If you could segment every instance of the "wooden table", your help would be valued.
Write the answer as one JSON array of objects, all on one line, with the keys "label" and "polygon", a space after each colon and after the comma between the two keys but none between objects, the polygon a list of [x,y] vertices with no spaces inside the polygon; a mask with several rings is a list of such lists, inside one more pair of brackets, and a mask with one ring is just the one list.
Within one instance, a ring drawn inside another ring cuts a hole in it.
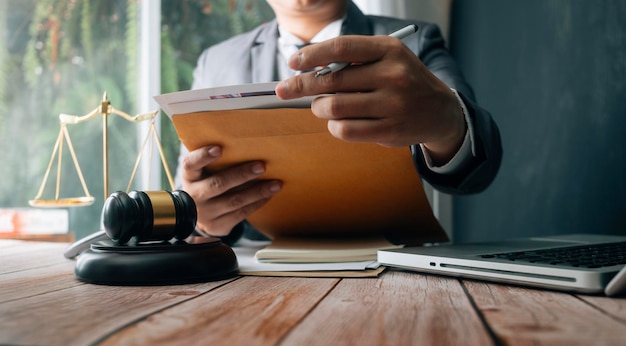
[{"label": "wooden table", "polygon": [[154,287],[118,287],[84,284],[73,276],[74,262],[61,256],[67,244],[0,240],[0,344],[21,345],[151,345],[156,344],[197,345],[258,345],[273,344],[296,345],[488,345],[493,344],[626,345],[626,299],[613,299],[596,296],[577,295],[388,270],[378,278],[333,279],[329,278],[263,277],[244,276],[209,283]]}]

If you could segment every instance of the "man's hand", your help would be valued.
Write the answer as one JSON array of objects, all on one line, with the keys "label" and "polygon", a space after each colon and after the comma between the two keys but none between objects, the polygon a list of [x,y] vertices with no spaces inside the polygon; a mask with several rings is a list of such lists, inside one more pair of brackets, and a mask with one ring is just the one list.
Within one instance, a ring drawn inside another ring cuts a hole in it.
[{"label": "man's hand", "polygon": [[461,107],[452,91],[426,68],[422,62],[398,39],[386,36],[342,36],[337,38],[305,47],[291,57],[288,65],[295,70],[308,70],[337,61],[350,61],[353,65],[337,72],[317,77],[314,72],[300,74],[278,84],[276,91],[278,97],[288,99],[321,94],[332,94],[318,97],[313,102],[311,107],[314,114],[319,118],[328,120],[328,128],[332,135],[343,140],[353,142],[374,142],[387,147],[398,147],[421,143],[426,147],[435,165],[445,164],[452,158],[462,144],[467,129]]},{"label": "man's hand", "polygon": [[220,146],[208,146],[192,151],[184,158],[182,178],[183,182],[183,188],[194,200],[197,206],[198,212],[197,228],[208,234],[216,236],[224,236],[229,234],[233,227],[242,221],[249,215],[267,203],[271,197],[281,189],[282,183],[276,180],[264,181],[257,180],[265,171],[265,163],[258,161],[245,163],[215,172],[208,172],[206,168],[207,165],[218,160],[222,152]]}]

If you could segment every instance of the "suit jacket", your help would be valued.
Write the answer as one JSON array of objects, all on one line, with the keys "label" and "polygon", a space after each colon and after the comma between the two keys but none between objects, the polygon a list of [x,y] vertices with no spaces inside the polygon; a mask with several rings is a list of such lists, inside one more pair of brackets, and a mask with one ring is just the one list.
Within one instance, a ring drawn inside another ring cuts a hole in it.
[{"label": "suit jacket", "polygon": [[[433,24],[382,17],[365,15],[351,2],[342,29],[342,34],[377,35],[386,35],[409,24],[417,24],[419,28],[417,33],[404,40],[407,45],[435,75],[450,87],[456,89],[468,109],[474,132],[475,157],[463,170],[452,174],[437,174],[427,167],[421,150],[417,145],[411,146],[415,163],[419,174],[434,187],[443,192],[457,194],[477,193],[487,187],[495,177],[501,161],[501,146],[498,128],[489,113],[476,104],[472,89],[464,79],[458,67],[444,45],[444,41],[438,27]],[[208,48],[201,54],[194,72],[193,89],[250,83],[256,83],[276,81],[278,76],[276,63],[278,30],[277,22],[273,20],[247,33],[242,34]],[[181,159],[186,153],[185,148],[181,148]]]}]

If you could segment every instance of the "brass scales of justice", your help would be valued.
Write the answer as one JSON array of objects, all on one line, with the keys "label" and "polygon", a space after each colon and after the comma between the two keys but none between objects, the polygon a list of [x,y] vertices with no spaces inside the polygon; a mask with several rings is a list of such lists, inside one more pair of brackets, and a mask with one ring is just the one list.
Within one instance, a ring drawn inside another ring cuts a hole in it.
[{"label": "brass scales of justice", "polygon": [[[108,148],[108,115],[117,115],[132,123],[138,123],[144,121],[151,121],[150,128],[143,142],[135,163],[126,192],[130,189],[148,141],[151,140],[150,151],[152,156],[153,143],[156,142],[163,167],[172,190],[174,189],[174,181],[170,172],[155,125],[155,119],[159,110],[132,116],[111,106],[105,91],[100,106],[89,113],[82,116],[59,114],[60,130],[53,151],[42,182],[35,198],[29,201],[30,206],[43,208],[88,206],[94,203],[95,198],[90,194],[75,153],[67,127],[70,124],[80,124],[95,119],[98,115],[102,115],[103,153],[103,163],[104,199],[109,195]],[[60,198],[63,153],[65,141],[66,143],[83,190],[84,196]],[[46,199],[42,197],[55,160],[56,158],[57,164],[55,199]]]},{"label": "brass scales of justice", "polygon": [[[175,191],[174,182],[167,163],[154,122],[159,110],[132,116],[111,106],[105,91],[99,107],[84,116],[60,114],[60,130],[43,180],[36,197],[28,203],[34,207],[74,207],[91,205],[96,200],[89,192],[67,129],[67,125],[84,123],[102,114],[104,196],[106,200],[102,215],[103,230],[98,231],[70,245],[63,255],[70,260],[78,256],[74,272],[78,279],[89,283],[109,285],[151,285],[178,284],[210,281],[234,275],[238,269],[237,259],[232,249],[218,239],[205,237],[188,243],[184,240],[170,241],[172,231],[190,235],[195,227],[196,219],[196,207],[190,196],[183,191]],[[124,198],[137,202],[128,195],[147,196],[150,212],[139,215],[126,210],[137,205],[121,203],[120,194],[115,193],[108,197],[108,141],[107,128],[109,115],[117,115],[132,123],[151,121],[149,130],[139,151]],[[128,194],[147,144],[151,138],[151,155],[153,151],[153,143],[156,141],[162,164],[173,192],[159,191],[142,192],[136,190]],[[85,196],[60,198],[63,149],[66,141]],[[133,244],[118,242],[112,236],[111,230],[116,232],[122,230],[131,232],[140,239],[144,236],[152,240],[153,232],[161,242],[138,241]],[[55,199],[41,198],[56,158],[57,164]],[[178,208],[169,197],[174,197],[187,196],[185,208]],[[168,200],[167,207],[163,208],[163,200]],[[107,213],[108,206],[115,210],[111,213]],[[149,201],[155,196],[157,201]],[[185,209],[182,214],[178,209]]]}]

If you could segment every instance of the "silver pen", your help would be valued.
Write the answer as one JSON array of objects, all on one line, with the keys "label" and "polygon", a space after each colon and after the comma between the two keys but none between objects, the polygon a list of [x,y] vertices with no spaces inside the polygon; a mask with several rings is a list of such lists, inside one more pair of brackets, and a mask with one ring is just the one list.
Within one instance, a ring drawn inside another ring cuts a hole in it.
[{"label": "silver pen", "polygon": [[[346,62],[333,62],[323,69],[318,71],[315,75],[317,77],[336,72],[341,70],[350,65],[352,63]],[[417,25],[412,24],[390,34],[389,36],[394,38],[403,39],[416,32],[418,29]]]}]

